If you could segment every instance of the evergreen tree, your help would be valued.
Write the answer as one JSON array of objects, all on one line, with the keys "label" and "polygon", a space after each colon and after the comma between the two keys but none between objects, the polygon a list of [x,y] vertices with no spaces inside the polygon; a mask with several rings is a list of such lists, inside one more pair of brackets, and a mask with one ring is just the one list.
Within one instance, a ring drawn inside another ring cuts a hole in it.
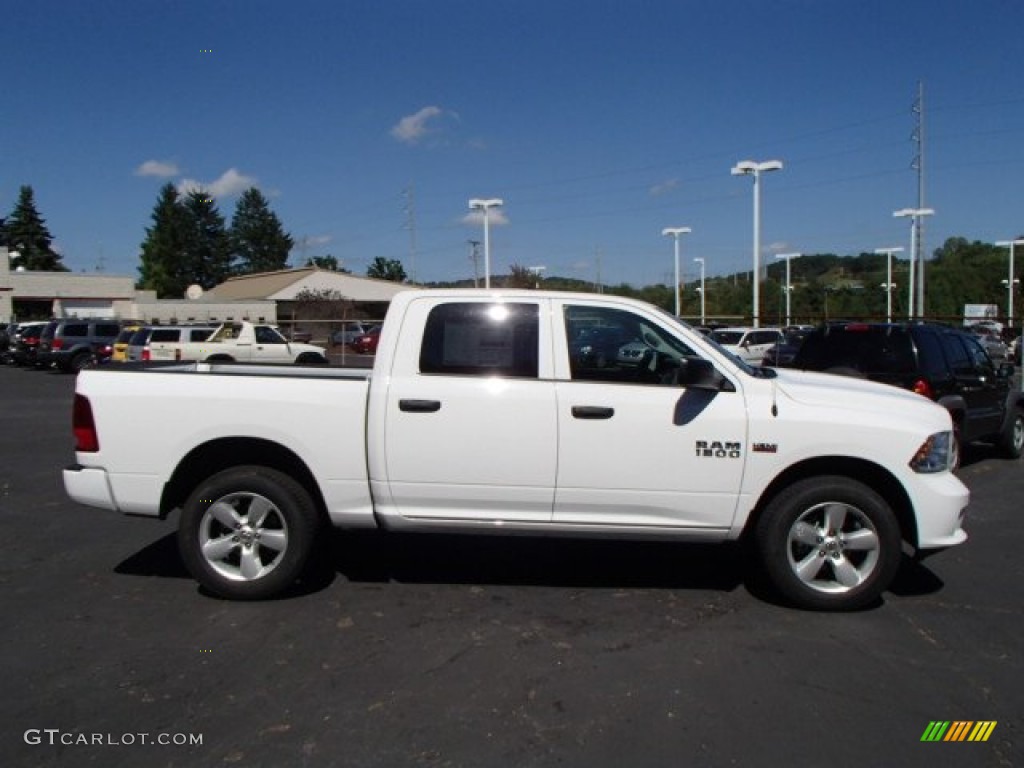
[{"label": "evergreen tree", "polygon": [[4,247],[8,245],[8,239],[7,235],[6,220],[0,216],[0,247]]},{"label": "evergreen tree", "polygon": [[231,224],[230,237],[232,255],[236,261],[236,273],[247,274],[286,269],[289,253],[294,243],[290,235],[285,232],[278,217],[270,210],[268,202],[257,188],[253,187],[245,191],[238,201]]},{"label": "evergreen tree", "polygon": [[11,267],[15,269],[22,267],[28,270],[55,271],[69,271],[61,262],[61,256],[51,248],[52,238],[43,219],[36,208],[32,186],[21,186],[19,194],[19,199],[11,215],[4,223],[5,235],[8,246],[19,254],[11,260]]},{"label": "evergreen tree", "polygon": [[330,254],[323,256],[316,256],[307,258],[305,266],[309,267],[314,266],[321,269],[339,272],[345,274],[351,274],[351,271],[341,266],[336,257]]},{"label": "evergreen tree", "polygon": [[209,289],[222,282],[232,274],[231,263],[231,245],[224,218],[217,209],[216,202],[206,190],[191,191],[185,198],[183,205],[187,215],[187,223],[184,252],[184,259],[188,284],[195,283],[205,289]]},{"label": "evergreen tree", "polygon": [[167,183],[161,189],[151,217],[154,224],[146,230],[146,238],[141,246],[140,288],[156,291],[158,297],[181,298],[191,281],[185,267],[185,249],[189,226],[188,215],[173,184]]},{"label": "evergreen tree", "polygon": [[395,259],[387,259],[383,257],[376,257],[367,269],[367,277],[399,282],[404,282],[407,278],[404,268],[400,261]]}]

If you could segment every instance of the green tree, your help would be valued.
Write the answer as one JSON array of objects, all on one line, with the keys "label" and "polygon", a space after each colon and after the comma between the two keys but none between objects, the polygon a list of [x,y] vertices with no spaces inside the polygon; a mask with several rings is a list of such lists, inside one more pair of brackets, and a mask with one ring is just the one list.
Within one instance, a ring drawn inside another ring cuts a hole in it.
[{"label": "green tree", "polygon": [[307,258],[305,266],[318,268],[347,274],[351,274],[351,271],[341,266],[336,257],[329,254],[324,256],[316,256]]},{"label": "green tree", "polygon": [[61,256],[52,249],[51,244],[53,239],[36,207],[32,186],[20,186],[19,199],[11,215],[4,223],[5,235],[10,248],[19,255],[11,259],[11,267],[15,269],[20,267],[29,270],[52,271],[69,271],[61,262]]},{"label": "green tree", "polygon": [[189,217],[173,184],[168,183],[161,188],[157,202],[151,215],[152,225],[146,229],[146,237],[141,246],[140,288],[156,291],[158,296],[179,298],[183,296],[186,288],[192,282],[185,266],[185,254],[189,225]]},{"label": "green tree", "polygon": [[517,264],[510,265],[510,275],[504,280],[505,287],[525,289],[535,288],[538,281],[538,276],[527,267]]},{"label": "green tree", "polygon": [[286,268],[289,253],[294,244],[290,235],[285,232],[279,219],[270,209],[268,202],[259,190],[253,187],[245,191],[239,199],[231,222],[230,233],[231,250],[237,275],[280,270]]},{"label": "green tree", "polygon": [[387,259],[383,257],[376,257],[367,269],[367,277],[381,279],[396,282],[404,282],[407,278],[406,272],[400,261],[395,259]]},{"label": "green tree", "polygon": [[200,189],[188,193],[182,204],[187,215],[184,254],[184,262],[189,283],[196,283],[205,289],[209,289],[224,281],[232,274],[230,238],[226,229],[224,217],[220,213],[213,198],[207,191]]}]

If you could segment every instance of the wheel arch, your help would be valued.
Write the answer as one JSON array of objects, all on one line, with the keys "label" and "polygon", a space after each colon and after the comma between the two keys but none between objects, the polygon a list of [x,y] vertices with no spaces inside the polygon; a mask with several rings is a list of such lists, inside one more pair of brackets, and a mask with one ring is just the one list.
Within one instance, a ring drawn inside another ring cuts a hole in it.
[{"label": "wheel arch", "polygon": [[742,535],[744,539],[752,536],[765,509],[774,498],[798,481],[811,477],[831,475],[847,477],[867,485],[883,497],[892,509],[897,519],[902,538],[916,547],[917,537],[917,527],[910,498],[903,486],[893,474],[880,465],[864,459],[840,456],[826,456],[808,459],[788,467],[771,482],[759,498],[744,526]]},{"label": "wheel arch", "polygon": [[306,463],[294,452],[278,443],[266,439],[247,437],[232,437],[213,440],[196,447],[181,460],[165,485],[161,496],[160,517],[165,518],[173,509],[181,507],[200,482],[222,471],[233,467],[246,465],[265,466],[288,475],[301,485],[309,493],[322,517],[326,520],[326,504],[318,484]]}]

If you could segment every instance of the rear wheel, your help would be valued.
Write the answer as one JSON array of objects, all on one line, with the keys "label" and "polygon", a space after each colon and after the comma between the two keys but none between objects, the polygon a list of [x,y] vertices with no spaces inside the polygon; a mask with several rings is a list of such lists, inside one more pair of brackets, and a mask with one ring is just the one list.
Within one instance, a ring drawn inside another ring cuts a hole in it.
[{"label": "rear wheel", "polygon": [[178,535],[179,547],[186,566],[199,583],[215,594],[232,599],[249,600],[267,599],[281,594],[303,574],[310,564],[317,532],[320,526],[319,515],[309,494],[300,484],[281,472],[262,466],[240,466],[220,472],[202,483],[191,495],[183,508]]},{"label": "rear wheel", "polygon": [[93,352],[79,352],[70,361],[67,370],[77,373],[87,368],[96,366],[97,360],[97,355]]},{"label": "rear wheel", "polygon": [[866,485],[843,476],[824,476],[802,480],[784,490],[769,503],[757,525],[756,542],[763,565],[773,584],[784,597],[798,607],[815,610],[854,610],[875,601],[890,584],[899,566],[901,555],[901,539],[898,524],[891,509],[882,497]]}]

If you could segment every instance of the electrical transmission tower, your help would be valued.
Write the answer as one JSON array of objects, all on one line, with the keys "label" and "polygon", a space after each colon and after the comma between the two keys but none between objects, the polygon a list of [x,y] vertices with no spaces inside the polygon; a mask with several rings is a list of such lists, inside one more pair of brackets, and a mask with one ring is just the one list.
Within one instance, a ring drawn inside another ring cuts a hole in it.
[{"label": "electrical transmission tower", "polygon": [[480,257],[479,248],[481,241],[471,239],[467,241],[471,248],[469,259],[473,262],[474,268],[474,288],[479,287],[479,261]]}]

